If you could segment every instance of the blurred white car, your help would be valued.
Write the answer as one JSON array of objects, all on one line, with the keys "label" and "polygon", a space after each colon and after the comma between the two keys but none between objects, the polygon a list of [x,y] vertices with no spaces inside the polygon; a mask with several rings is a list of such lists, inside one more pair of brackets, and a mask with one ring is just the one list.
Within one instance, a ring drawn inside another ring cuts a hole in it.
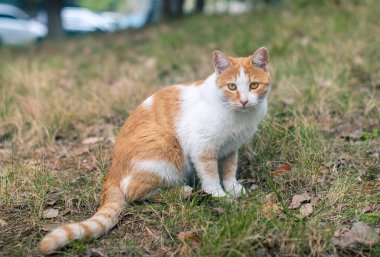
[{"label": "blurred white car", "polygon": [[105,18],[98,14],[93,12],[88,9],[79,7],[64,7],[61,14],[62,15],[63,27],[65,31],[71,32],[75,32],[80,33],[100,31],[107,32],[112,32],[116,30],[116,27],[114,23],[108,19]]},{"label": "blurred white car", "polygon": [[[61,12],[62,24],[63,28],[66,33],[73,34],[83,34],[91,32],[114,32],[117,28],[117,24],[113,21],[102,16],[88,9],[80,7],[64,7]],[[37,18],[40,21],[45,24],[47,24],[47,13],[43,10],[38,13]]]},{"label": "blurred white car", "polygon": [[46,37],[47,33],[47,29],[45,25],[32,19],[24,12],[20,9],[12,5],[4,4],[0,4],[0,44],[15,45],[23,45],[39,41]]}]

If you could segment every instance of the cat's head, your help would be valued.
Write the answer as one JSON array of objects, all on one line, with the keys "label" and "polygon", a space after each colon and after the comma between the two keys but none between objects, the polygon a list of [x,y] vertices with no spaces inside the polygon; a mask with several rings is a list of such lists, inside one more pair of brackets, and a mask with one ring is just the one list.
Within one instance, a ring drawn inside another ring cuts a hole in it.
[{"label": "cat's head", "polygon": [[216,74],[216,83],[223,99],[224,103],[230,108],[240,111],[247,111],[260,106],[270,90],[270,76],[268,66],[268,52],[266,48],[260,48],[253,54],[248,57],[240,58],[229,57],[220,51],[214,51],[214,62]]}]

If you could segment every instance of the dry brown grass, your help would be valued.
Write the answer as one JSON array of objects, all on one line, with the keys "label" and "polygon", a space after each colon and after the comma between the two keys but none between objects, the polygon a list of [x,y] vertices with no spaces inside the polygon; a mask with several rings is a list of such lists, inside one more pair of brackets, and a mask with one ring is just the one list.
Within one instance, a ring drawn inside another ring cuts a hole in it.
[{"label": "dry brown grass", "polygon": [[[88,244],[77,242],[64,249],[59,255],[73,256],[89,254],[95,248],[103,248],[110,256],[172,254],[216,256],[380,256],[380,243],[371,246],[357,245],[344,249],[333,245],[331,239],[338,228],[361,220],[376,228],[380,227],[380,169],[380,118],[380,62],[380,25],[378,21],[379,5],[372,0],[365,3],[335,6],[332,2],[321,6],[311,5],[301,8],[296,5],[278,7],[240,16],[203,17],[195,16],[177,22],[149,27],[140,31],[68,39],[63,42],[48,42],[26,49],[0,49],[0,216],[7,224],[0,228],[0,254],[7,256],[30,256],[37,255],[35,246],[48,226],[79,220],[89,216],[97,209],[103,177],[109,165],[114,138],[129,112],[142,100],[161,86],[203,78],[212,71],[211,54],[215,47],[234,55],[246,55],[263,44],[270,49],[274,81],[270,102],[270,112],[252,143],[254,152],[248,155],[241,151],[240,170],[246,186],[252,188],[250,196],[235,203],[219,202],[197,194],[188,201],[167,193],[163,203],[129,205],[118,227],[105,237]],[[305,192],[316,195],[321,199],[308,218],[300,218],[298,210],[281,211],[281,205],[289,206],[293,195]],[[180,231],[193,231],[201,240],[201,248],[185,246],[177,236]],[[42,218],[42,211],[51,206],[60,210],[59,216],[51,220]],[[294,163],[292,170],[274,176],[272,171],[282,163]],[[90,137],[103,138],[99,144],[83,145],[81,141]],[[266,197],[274,189],[282,199],[276,197],[268,208]]]}]

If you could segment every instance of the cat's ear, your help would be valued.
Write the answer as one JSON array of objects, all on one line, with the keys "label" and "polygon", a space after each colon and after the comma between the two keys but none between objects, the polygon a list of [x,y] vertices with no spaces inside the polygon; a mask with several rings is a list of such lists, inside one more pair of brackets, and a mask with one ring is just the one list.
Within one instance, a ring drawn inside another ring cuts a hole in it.
[{"label": "cat's ear", "polygon": [[252,62],[256,67],[261,68],[266,71],[268,70],[268,57],[269,59],[268,50],[264,47],[262,47],[255,51],[255,52],[252,56]]},{"label": "cat's ear", "polygon": [[224,71],[229,67],[230,63],[228,56],[226,55],[222,52],[218,50],[215,50],[213,54],[213,58],[215,69],[218,74],[220,74]]}]

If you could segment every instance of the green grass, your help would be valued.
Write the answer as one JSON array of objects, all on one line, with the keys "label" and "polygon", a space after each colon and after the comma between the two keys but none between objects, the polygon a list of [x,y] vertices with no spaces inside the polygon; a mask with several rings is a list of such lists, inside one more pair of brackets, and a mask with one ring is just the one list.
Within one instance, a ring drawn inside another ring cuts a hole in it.
[{"label": "green grass", "polygon": [[[35,256],[37,243],[45,233],[46,226],[84,219],[94,213],[99,203],[103,178],[110,164],[113,141],[129,112],[146,97],[162,86],[204,78],[212,71],[212,51],[217,48],[235,56],[246,56],[262,45],[269,48],[273,81],[269,113],[251,144],[253,155],[242,148],[239,163],[240,176],[247,188],[252,188],[249,195],[235,202],[219,201],[197,194],[186,200],[166,191],[162,203],[136,203],[128,205],[118,226],[103,238],[89,242],[76,242],[61,250],[58,256],[84,256],[96,248],[102,248],[111,256],[140,256],[157,254],[199,256],[380,256],[380,242],[372,246],[361,245],[344,249],[334,246],[331,240],[334,234],[341,226],[363,221],[375,228],[380,226],[380,118],[380,23],[378,17],[380,6],[376,1],[352,1],[339,5],[326,1],[310,5],[298,0],[293,4],[260,9],[241,16],[192,16],[176,21],[151,26],[138,31],[70,38],[63,41],[49,41],[27,48],[15,49],[0,47],[0,218],[8,223],[0,229],[0,256]],[[321,198],[310,217],[301,217],[298,210],[287,210],[293,196],[305,192],[316,195]],[[183,231],[193,231],[201,242],[200,248],[181,242],[177,235]],[[53,219],[42,219],[42,212],[49,206],[59,209],[61,214]],[[277,166],[285,162],[296,164],[291,170],[279,175],[272,175]],[[100,145],[82,146],[82,140],[93,136],[105,138]],[[276,199],[266,200],[271,191],[276,191]],[[284,207],[282,211],[270,209],[271,204]],[[366,206],[370,211],[362,213]]]}]

